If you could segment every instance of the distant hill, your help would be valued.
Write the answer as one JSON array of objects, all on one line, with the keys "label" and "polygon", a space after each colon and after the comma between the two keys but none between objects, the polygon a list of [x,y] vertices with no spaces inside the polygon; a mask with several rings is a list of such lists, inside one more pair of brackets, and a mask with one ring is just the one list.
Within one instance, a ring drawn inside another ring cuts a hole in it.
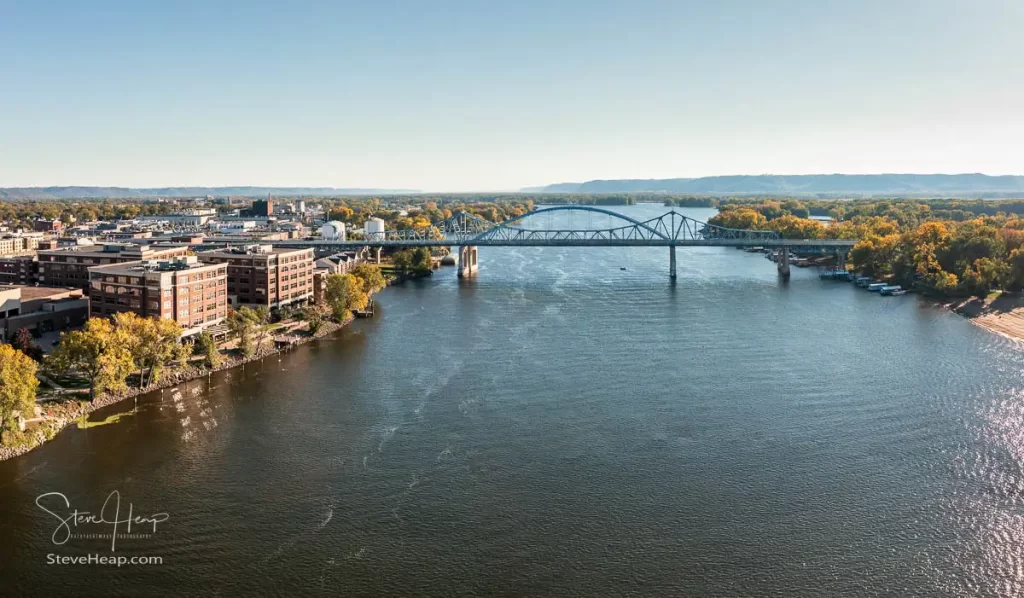
[{"label": "distant hill", "polygon": [[580,183],[563,183],[532,188],[532,192],[559,193],[597,193],[662,192],[704,194],[770,194],[791,195],[814,194],[901,195],[951,195],[997,193],[1024,194],[1024,176],[992,176],[981,174],[890,174],[856,175],[830,174],[826,175],[745,175],[702,177],[701,178],[596,180]]},{"label": "distant hill", "polygon": [[238,196],[261,197],[271,194],[277,196],[314,196],[391,194],[406,193],[417,193],[418,190],[338,188],[270,187],[187,187],[141,188],[72,186],[60,187],[0,188],[0,200],[30,200],[92,198],[201,197],[208,195],[215,196]]}]

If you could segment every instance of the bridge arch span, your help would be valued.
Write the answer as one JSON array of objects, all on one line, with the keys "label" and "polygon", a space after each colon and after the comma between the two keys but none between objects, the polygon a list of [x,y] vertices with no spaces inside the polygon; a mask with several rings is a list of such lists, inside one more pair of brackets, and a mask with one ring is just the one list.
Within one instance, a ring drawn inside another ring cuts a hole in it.
[{"label": "bridge arch span", "polygon": [[[521,230],[511,227],[512,224],[540,214],[565,211],[570,212],[581,212],[596,213],[612,217],[623,222],[619,229],[626,229],[635,228],[637,233],[645,232],[654,238],[659,238],[667,241],[672,240],[668,236],[645,223],[620,213],[594,206],[576,205],[561,205],[532,210],[522,215],[510,218],[477,235],[471,240],[484,240],[500,236],[502,230]],[[609,230],[601,228],[602,232]]]}]

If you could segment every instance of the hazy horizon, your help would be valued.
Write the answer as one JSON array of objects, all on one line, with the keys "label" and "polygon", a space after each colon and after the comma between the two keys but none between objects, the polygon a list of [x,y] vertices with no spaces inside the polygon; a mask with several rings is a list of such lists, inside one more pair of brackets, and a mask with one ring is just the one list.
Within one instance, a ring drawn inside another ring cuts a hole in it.
[{"label": "hazy horizon", "polygon": [[210,4],[188,0],[159,6],[109,0],[86,4],[59,0],[6,6],[0,24],[0,75],[7,90],[0,97],[0,187],[109,186],[136,188],[193,186],[325,187],[422,190],[428,192],[502,191],[589,180],[688,178],[742,174],[1021,173],[1018,140],[1024,133],[1024,79],[1018,75],[1024,60],[1024,6],[1014,0],[846,1],[605,2],[574,0],[558,3],[394,2],[387,5],[329,5],[299,10],[264,1]]},{"label": "hazy horizon", "polygon": [[949,176],[980,175],[990,177],[1024,177],[1024,174],[1008,173],[951,172],[943,173],[911,173],[893,172],[847,173],[741,173],[692,177],[664,177],[650,178],[602,177],[585,181],[552,181],[544,183],[513,188],[487,188],[454,190],[449,189],[397,188],[375,185],[320,185],[298,184],[283,185],[259,184],[223,184],[213,185],[191,184],[141,185],[100,184],[90,185],[68,184],[38,185],[0,185],[0,189],[30,189],[92,187],[118,189],[153,189],[172,188],[176,189],[199,188],[240,188],[319,189],[334,189],[340,191],[414,193],[483,193],[500,192],[507,193],[522,192],[526,189],[539,188],[562,184],[578,184],[597,181],[700,179],[720,177],[748,177],[835,176]]}]

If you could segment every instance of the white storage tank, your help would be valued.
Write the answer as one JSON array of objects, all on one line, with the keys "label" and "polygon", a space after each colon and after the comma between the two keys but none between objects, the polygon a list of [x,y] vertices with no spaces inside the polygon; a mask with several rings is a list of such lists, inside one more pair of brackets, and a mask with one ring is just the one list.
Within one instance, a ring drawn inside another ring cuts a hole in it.
[{"label": "white storage tank", "polygon": [[385,235],[385,224],[383,220],[379,218],[371,218],[366,221],[364,229],[366,239],[384,239]]},{"label": "white storage tank", "polygon": [[321,226],[321,236],[323,240],[334,241],[346,241],[346,227],[343,222],[335,221],[330,221]]}]

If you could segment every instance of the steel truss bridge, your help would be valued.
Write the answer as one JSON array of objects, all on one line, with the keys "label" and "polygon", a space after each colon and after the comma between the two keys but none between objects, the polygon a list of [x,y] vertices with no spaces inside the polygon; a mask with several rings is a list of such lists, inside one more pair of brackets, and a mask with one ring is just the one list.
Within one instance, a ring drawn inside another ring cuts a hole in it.
[{"label": "steel truss bridge", "polygon": [[[854,244],[853,240],[785,239],[774,231],[730,229],[695,220],[673,210],[657,217],[641,221],[613,211],[594,206],[567,205],[538,209],[497,224],[464,211],[432,226],[417,229],[389,231],[373,234],[370,238],[346,240],[305,240],[273,241],[274,246],[312,248],[323,250],[449,246],[472,247],[474,252],[471,258],[475,267],[475,246],[597,247],[670,247],[670,275],[675,276],[675,247],[708,246],[737,247],[761,247],[780,250],[784,257],[779,263],[780,271],[788,275],[788,257],[790,252],[806,254],[835,254],[843,258]],[[564,211],[569,215],[569,225],[544,228],[526,228],[523,221]],[[582,226],[574,225],[573,216],[584,215],[589,221]],[[594,225],[594,218],[606,217],[607,226]],[[238,241],[215,237],[206,241],[239,243]]]}]

